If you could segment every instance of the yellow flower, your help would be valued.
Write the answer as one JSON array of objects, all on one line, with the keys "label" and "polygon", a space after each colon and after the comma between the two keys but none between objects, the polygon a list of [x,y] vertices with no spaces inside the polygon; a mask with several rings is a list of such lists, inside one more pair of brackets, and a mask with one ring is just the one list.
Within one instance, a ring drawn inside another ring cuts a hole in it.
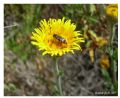
[{"label": "yellow flower", "polygon": [[107,15],[117,18],[118,18],[118,4],[109,4],[106,9],[106,11]]},{"label": "yellow flower", "polygon": [[109,57],[106,55],[102,55],[99,63],[100,63],[101,67],[104,69],[108,69],[110,66]]},{"label": "yellow flower", "polygon": [[35,29],[35,32],[32,32],[32,35],[31,40],[32,38],[32,44],[37,46],[40,49],[38,50],[43,50],[43,55],[48,54],[50,54],[52,56],[59,56],[57,55],[61,56],[66,53],[70,52],[74,53],[73,50],[81,50],[81,48],[79,44],[82,42],[84,42],[84,38],[79,36],[82,36],[82,34],[80,34],[80,31],[75,31],[76,27],[76,25],[70,22],[72,21],[70,20],[65,21],[65,18],[61,18],[63,19],[50,19],[47,21],[44,19],[40,21],[40,27]]}]

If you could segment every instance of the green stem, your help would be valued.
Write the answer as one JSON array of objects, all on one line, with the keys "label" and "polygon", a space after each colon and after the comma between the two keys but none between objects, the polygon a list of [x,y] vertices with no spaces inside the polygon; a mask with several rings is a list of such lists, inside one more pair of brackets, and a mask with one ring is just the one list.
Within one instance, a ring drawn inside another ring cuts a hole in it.
[{"label": "green stem", "polygon": [[113,82],[116,83],[116,76],[115,65],[115,61],[113,61]]},{"label": "green stem", "polygon": [[110,44],[112,45],[114,40],[115,35],[116,31],[115,33],[115,28],[114,26],[112,31],[114,31],[112,33],[111,40]]},{"label": "green stem", "polygon": [[[114,84],[116,81],[116,76],[115,65],[115,61],[114,58],[113,60],[111,56],[112,61],[111,59],[112,69],[112,77]],[[115,31],[115,24],[112,31],[112,32],[110,44],[111,45],[109,46],[113,48],[113,42],[115,37],[115,33],[118,33],[116,32]]]},{"label": "green stem", "polygon": [[58,63],[58,57],[56,60],[55,68],[56,66],[57,78],[57,85],[59,92],[61,96],[63,95],[61,83],[61,77],[59,68]]}]

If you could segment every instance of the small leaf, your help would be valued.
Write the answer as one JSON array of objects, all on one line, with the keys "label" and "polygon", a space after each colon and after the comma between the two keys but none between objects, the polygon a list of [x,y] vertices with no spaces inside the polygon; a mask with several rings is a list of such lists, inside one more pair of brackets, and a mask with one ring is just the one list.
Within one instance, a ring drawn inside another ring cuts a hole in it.
[{"label": "small leaf", "polygon": [[118,92],[118,84],[117,80],[114,84],[114,90],[117,94]]},{"label": "small leaf", "polygon": [[62,71],[59,71],[58,76],[59,76],[63,77],[64,75],[64,71],[60,70]]},{"label": "small leaf", "polygon": [[93,48],[90,48],[89,51],[90,58],[92,63],[94,62],[94,52]]},{"label": "small leaf", "polygon": [[101,69],[102,74],[103,76],[107,81],[111,81],[111,79],[107,70],[105,69]]},{"label": "small leaf", "polygon": [[91,3],[90,7],[91,17],[96,11],[96,6],[92,4]]},{"label": "small leaf", "polygon": [[118,49],[117,47],[114,51],[113,58],[114,60],[118,60]]}]

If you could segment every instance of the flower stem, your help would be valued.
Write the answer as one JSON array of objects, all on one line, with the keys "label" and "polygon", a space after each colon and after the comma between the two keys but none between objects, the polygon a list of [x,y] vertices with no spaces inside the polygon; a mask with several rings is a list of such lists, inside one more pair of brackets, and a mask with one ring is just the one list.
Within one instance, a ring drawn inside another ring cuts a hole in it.
[{"label": "flower stem", "polygon": [[[111,64],[112,68],[111,66],[112,70],[112,75],[113,83],[115,83],[117,79],[116,78],[116,67],[115,69],[116,64],[115,59],[114,61],[113,57],[110,58],[112,59],[111,62],[112,66]],[[113,47],[113,42],[115,38],[115,34],[117,33],[116,28],[116,23],[113,27],[111,38],[110,45],[110,47],[114,48]]]},{"label": "flower stem", "polygon": [[59,68],[58,63],[58,57],[56,60],[55,68],[56,66],[57,79],[57,85],[59,92],[61,96],[63,95],[61,83],[61,77]]},{"label": "flower stem", "polygon": [[112,31],[111,39],[110,43],[112,46],[115,36],[115,32],[116,34],[115,29],[115,25],[117,24],[115,24]]}]

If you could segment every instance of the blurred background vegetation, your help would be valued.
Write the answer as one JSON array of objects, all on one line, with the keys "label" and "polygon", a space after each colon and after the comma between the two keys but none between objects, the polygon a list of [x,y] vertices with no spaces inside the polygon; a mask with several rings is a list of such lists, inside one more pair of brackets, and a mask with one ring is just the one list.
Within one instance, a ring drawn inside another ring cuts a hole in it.
[{"label": "blurred background vegetation", "polygon": [[81,54],[80,51],[76,51],[75,54],[69,54],[69,53],[60,58],[59,64],[61,68],[64,72],[63,80],[62,82],[63,94],[67,96],[70,95],[78,96],[79,95],[117,95],[118,89],[117,90],[118,84],[118,70],[117,72],[118,66],[118,34],[117,27],[118,29],[117,21],[118,21],[117,17],[113,17],[106,14],[106,7],[109,5],[101,5],[103,4],[95,5],[91,4],[87,5],[81,4],[66,4],[68,5],[62,4],[38,4],[34,5],[34,4],[30,5],[24,4],[5,4],[4,7],[4,63],[4,94],[7,95],[29,95],[27,96],[34,95],[58,95],[55,85],[55,77],[53,73],[54,71],[54,60],[51,59],[49,55],[43,56],[41,55],[41,51],[37,51],[36,47],[32,46],[30,41],[31,34],[34,30],[34,28],[38,27],[41,19],[58,18],[66,17],[66,19],[71,19],[77,26],[76,30],[80,30],[83,34],[86,42],[82,46],[83,50]]}]

